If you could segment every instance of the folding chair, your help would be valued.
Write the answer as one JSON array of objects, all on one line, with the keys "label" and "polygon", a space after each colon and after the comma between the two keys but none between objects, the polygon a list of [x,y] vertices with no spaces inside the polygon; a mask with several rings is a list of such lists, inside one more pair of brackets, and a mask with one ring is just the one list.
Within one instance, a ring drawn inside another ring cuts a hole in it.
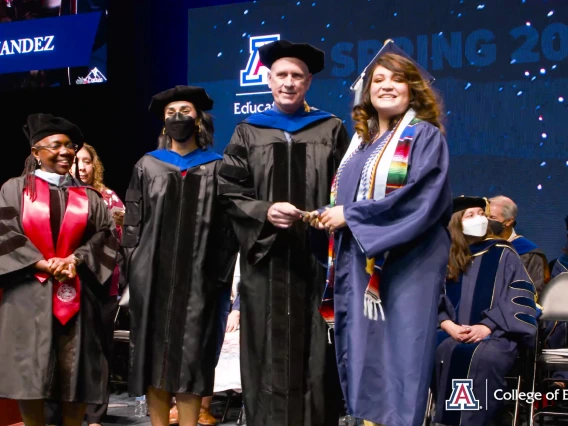
[{"label": "folding chair", "polygon": [[[511,390],[516,390],[517,396],[522,392],[530,392],[534,390],[535,363],[536,343],[536,335],[535,337],[535,348],[521,348],[516,361],[510,373],[505,378]],[[531,424],[533,408],[533,404],[516,398],[513,404],[514,408],[512,415],[512,426],[527,425]]]},{"label": "folding chair", "polygon": [[[553,322],[564,322],[568,321],[568,273],[564,273],[557,276],[546,285],[539,298],[539,304],[543,307],[543,312],[539,320],[542,322],[548,321]],[[564,371],[568,370],[568,348],[566,348],[566,357],[561,357],[543,352],[544,346],[544,339],[540,337],[537,341],[537,345],[535,361],[535,386],[538,382],[538,388],[544,395],[546,391],[546,385],[553,381],[565,382],[568,389],[568,382],[560,379],[550,379],[550,374],[555,371]],[[535,419],[539,419],[541,425],[544,425],[544,416],[568,418],[568,410],[563,410],[558,407],[552,409],[547,407],[535,410],[533,405],[530,426],[534,424]]]}]

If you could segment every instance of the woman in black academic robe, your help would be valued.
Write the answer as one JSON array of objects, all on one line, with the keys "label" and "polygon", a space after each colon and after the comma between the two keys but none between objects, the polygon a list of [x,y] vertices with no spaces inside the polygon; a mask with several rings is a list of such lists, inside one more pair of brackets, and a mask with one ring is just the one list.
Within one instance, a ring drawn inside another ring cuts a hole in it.
[{"label": "woman in black academic robe", "polygon": [[21,414],[27,426],[44,424],[44,400],[63,402],[63,425],[81,425],[86,403],[102,403],[106,395],[108,372],[107,349],[102,331],[102,314],[101,301],[105,294],[103,285],[113,272],[118,242],[110,230],[115,226],[100,194],[69,175],[77,150],[83,139],[78,128],[66,120],[46,114],[33,114],[24,129],[32,146],[32,152],[26,163],[24,174],[5,183],[0,192],[0,287],[4,290],[0,306],[0,397],[19,400]]},{"label": "woman in black academic robe", "polygon": [[202,397],[212,395],[216,360],[217,326],[216,300],[219,288],[231,285],[234,265],[238,249],[229,224],[220,209],[217,200],[217,177],[221,157],[212,150],[213,123],[210,115],[204,111],[211,109],[213,102],[202,88],[179,86],[153,96],[150,110],[166,122],[159,149],[143,156],[136,164],[126,196],[126,210],[122,243],[126,265],[126,276],[130,291],[131,357],[130,363],[129,392],[135,395],[147,394],[152,425],[168,426],[171,396],[176,396],[180,425],[193,426],[197,424]]},{"label": "woman in black academic robe", "polygon": [[475,197],[459,197],[454,200],[454,213],[449,225],[452,241],[446,286],[440,302],[439,311],[440,326],[436,356],[436,379],[435,384],[436,404],[434,422],[446,425],[485,426],[494,418],[500,405],[503,392],[507,389],[505,378],[513,366],[518,355],[519,347],[533,345],[536,333],[537,315],[535,300],[535,288],[523,265],[519,256],[508,241],[493,238],[487,228],[488,222],[485,211],[487,204],[486,199]]}]

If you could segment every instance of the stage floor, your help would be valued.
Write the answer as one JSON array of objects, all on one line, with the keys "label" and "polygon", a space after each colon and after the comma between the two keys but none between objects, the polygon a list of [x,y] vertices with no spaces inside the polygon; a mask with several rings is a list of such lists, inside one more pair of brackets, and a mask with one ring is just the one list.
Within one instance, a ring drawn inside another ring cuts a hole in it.
[{"label": "stage floor", "polygon": [[[109,409],[107,417],[102,426],[113,426],[117,425],[124,426],[134,425],[139,426],[151,426],[149,417],[139,418],[134,416],[135,399],[131,397],[126,393],[111,394]],[[241,405],[241,398],[239,394],[235,394],[230,400],[226,421],[218,424],[225,426],[235,426],[239,413]],[[227,397],[221,394],[215,396],[212,407],[212,413],[219,421],[222,417],[226,405]],[[544,426],[568,425],[568,419],[558,420],[556,424],[549,418],[544,422]],[[506,416],[501,422],[496,422],[495,426],[507,426],[511,425],[510,417]],[[339,422],[339,426],[349,426],[343,422]],[[519,426],[525,426],[526,422],[521,422]],[[538,421],[534,424],[539,424]]]},{"label": "stage floor", "polygon": [[[149,417],[141,418],[134,416],[135,398],[129,397],[127,393],[122,393],[118,394],[111,394],[107,416],[102,426],[110,426],[119,425],[124,426],[128,425],[147,426],[151,425]],[[234,426],[238,417],[240,409],[241,399],[240,395],[237,394],[231,399],[228,412],[226,422],[222,423],[223,426]],[[212,405],[212,414],[219,420],[221,419],[225,408],[227,399],[226,396],[216,396]]]}]

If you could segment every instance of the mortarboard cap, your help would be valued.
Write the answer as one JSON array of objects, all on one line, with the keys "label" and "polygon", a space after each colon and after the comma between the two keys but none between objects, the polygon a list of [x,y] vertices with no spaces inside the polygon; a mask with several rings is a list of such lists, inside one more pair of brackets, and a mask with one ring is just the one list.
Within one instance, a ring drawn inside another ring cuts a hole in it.
[{"label": "mortarboard cap", "polygon": [[155,114],[158,118],[163,119],[166,106],[170,103],[178,101],[186,101],[190,102],[198,109],[202,111],[210,111],[213,107],[213,101],[202,87],[192,86],[185,86],[179,85],[159,93],[153,96],[149,107],[149,111]]},{"label": "mortarboard cap", "polygon": [[315,74],[323,70],[324,67],[325,53],[311,45],[303,43],[292,43],[286,40],[278,40],[264,45],[259,48],[260,61],[265,66],[270,69],[273,63],[282,58],[291,57],[299,59],[305,63],[310,73]]},{"label": "mortarboard cap", "polygon": [[360,104],[365,78],[368,77],[367,73],[374,63],[382,56],[389,53],[401,56],[409,60],[416,66],[424,80],[431,83],[436,79],[431,74],[406,53],[406,52],[396,45],[392,39],[387,39],[383,46],[358,77],[352,84],[350,89],[355,92],[355,100],[354,105]]},{"label": "mortarboard cap", "polygon": [[462,195],[453,199],[453,213],[457,213],[457,212],[471,208],[479,207],[485,210],[486,214],[490,215],[489,202],[486,197],[478,197],[466,196]]},{"label": "mortarboard cap", "polygon": [[78,150],[80,150],[84,142],[84,138],[78,126],[63,118],[54,116],[50,114],[37,113],[29,115],[27,119],[27,123],[23,126],[24,133],[32,146],[44,138],[57,134],[66,134],[72,142],[78,145]]}]

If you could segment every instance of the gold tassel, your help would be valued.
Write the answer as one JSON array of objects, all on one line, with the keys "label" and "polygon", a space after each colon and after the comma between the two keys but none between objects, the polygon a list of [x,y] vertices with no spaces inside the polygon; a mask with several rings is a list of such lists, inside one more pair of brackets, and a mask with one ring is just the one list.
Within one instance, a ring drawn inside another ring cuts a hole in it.
[{"label": "gold tassel", "polygon": [[307,103],[308,102],[304,101],[304,111],[309,113],[311,110],[311,109]]},{"label": "gold tassel", "polygon": [[486,216],[489,217],[491,216],[490,204],[489,200],[485,197],[482,198],[486,201],[485,212]]},{"label": "gold tassel", "polygon": [[375,259],[373,258],[371,258],[366,260],[366,272],[370,275],[372,275],[374,271],[375,263]]}]

